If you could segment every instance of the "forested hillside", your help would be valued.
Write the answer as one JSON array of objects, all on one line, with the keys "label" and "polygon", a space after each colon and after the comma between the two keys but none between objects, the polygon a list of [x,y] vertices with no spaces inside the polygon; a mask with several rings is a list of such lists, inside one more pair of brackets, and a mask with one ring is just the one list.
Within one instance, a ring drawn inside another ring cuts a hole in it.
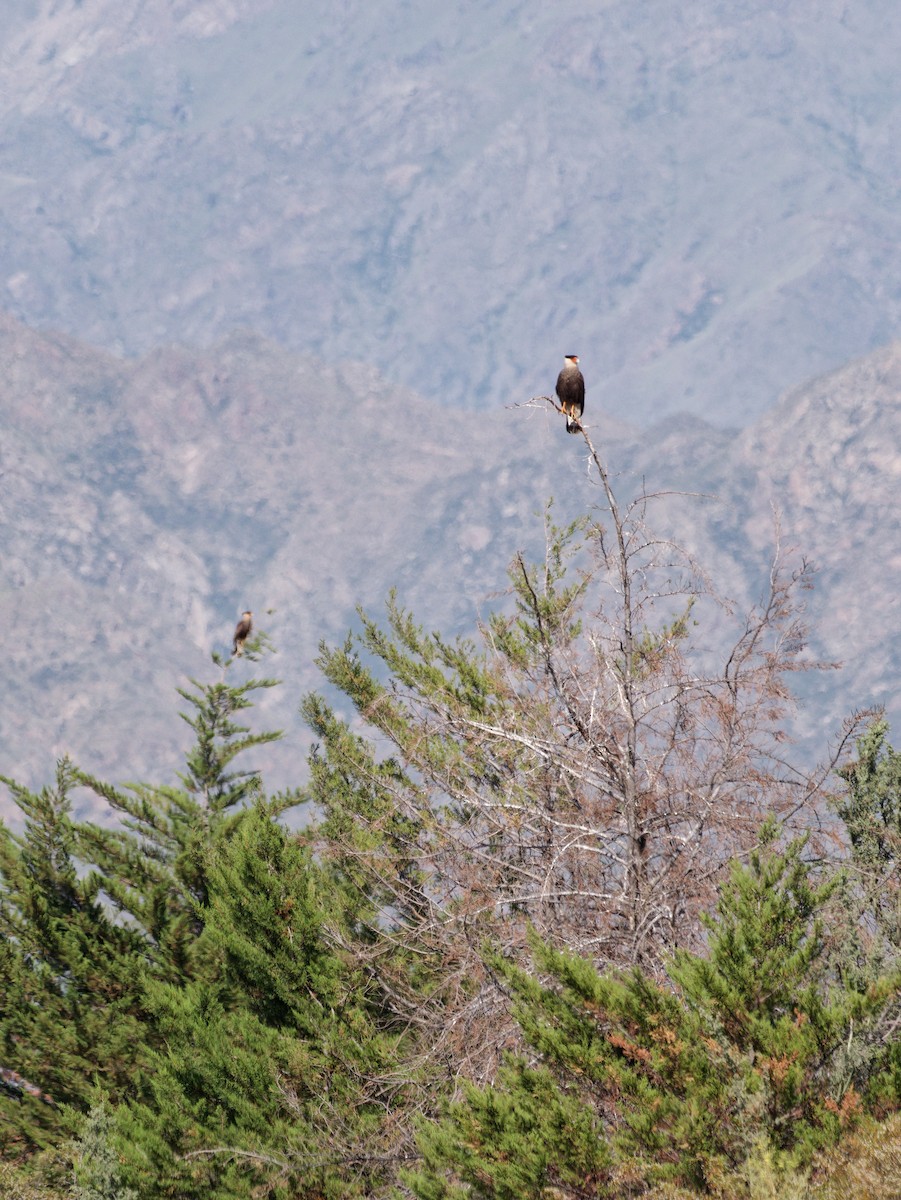
[{"label": "forested hillside", "polygon": [[[702,559],[658,534],[651,480],[637,499],[623,502],[588,433],[581,434],[600,505],[558,526],[552,504],[545,510],[542,557],[510,561],[507,592],[471,640],[442,635],[390,597],[386,622],[363,616],[358,633],[321,648],[316,663],[327,688],[307,695],[301,712],[315,739],[304,786],[271,793],[259,764],[277,742],[254,702],[275,689],[266,628],[258,628],[240,660],[218,655],[175,699],[194,740],[179,777],[115,787],[65,760],[39,792],[4,781],[23,818],[21,834],[0,830],[0,1141],[6,1195],[45,1200],[344,1197],[525,1198],[897,1196],[899,1185],[901,950],[901,764],[883,720],[849,712],[842,745],[814,771],[792,758],[784,730],[798,673],[815,672],[800,605],[809,570],[795,553],[777,553],[757,603],[743,611],[721,600]],[[113,825],[76,818],[74,802],[88,792],[119,818]],[[299,808],[307,822],[293,834],[282,819]]]}]

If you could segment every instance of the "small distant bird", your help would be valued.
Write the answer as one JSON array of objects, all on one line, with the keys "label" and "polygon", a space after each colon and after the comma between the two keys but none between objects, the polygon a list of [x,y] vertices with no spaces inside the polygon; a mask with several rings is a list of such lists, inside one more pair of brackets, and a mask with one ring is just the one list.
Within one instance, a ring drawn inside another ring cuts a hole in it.
[{"label": "small distant bird", "polygon": [[566,428],[569,433],[578,433],[581,429],[580,419],[584,409],[585,384],[583,376],[579,368],[579,357],[575,355],[567,355],[564,359],[564,366],[557,378],[556,393],[559,400],[561,409],[567,418]]},{"label": "small distant bird", "polygon": [[246,641],[250,635],[253,627],[253,613],[250,611],[245,611],[237,624],[234,634],[233,653],[236,656],[241,656]]}]

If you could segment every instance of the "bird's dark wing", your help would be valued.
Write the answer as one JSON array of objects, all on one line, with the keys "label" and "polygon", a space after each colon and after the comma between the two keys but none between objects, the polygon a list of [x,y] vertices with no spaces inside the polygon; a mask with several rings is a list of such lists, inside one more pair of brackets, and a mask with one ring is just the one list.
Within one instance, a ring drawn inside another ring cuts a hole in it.
[{"label": "bird's dark wing", "polygon": [[562,409],[566,414],[579,416],[584,408],[584,398],[585,390],[584,379],[581,372],[562,370],[557,378],[556,391]]},{"label": "bird's dark wing", "polygon": [[242,618],[237,624],[234,635],[233,652],[237,652],[239,647],[247,640],[252,628],[252,619]]}]

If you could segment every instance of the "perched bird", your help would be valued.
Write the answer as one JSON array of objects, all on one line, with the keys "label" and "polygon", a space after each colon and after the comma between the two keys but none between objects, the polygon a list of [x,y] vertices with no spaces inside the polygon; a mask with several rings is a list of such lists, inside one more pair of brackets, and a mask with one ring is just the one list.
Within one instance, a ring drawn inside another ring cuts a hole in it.
[{"label": "perched bird", "polygon": [[239,657],[243,652],[244,645],[250,634],[253,627],[253,613],[250,611],[245,611],[237,624],[234,634],[233,654]]},{"label": "perched bird", "polygon": [[578,433],[581,429],[580,419],[584,409],[585,384],[583,376],[579,368],[579,357],[575,355],[567,355],[564,359],[564,366],[557,378],[556,393],[559,400],[561,409],[567,418],[566,428],[568,433]]}]

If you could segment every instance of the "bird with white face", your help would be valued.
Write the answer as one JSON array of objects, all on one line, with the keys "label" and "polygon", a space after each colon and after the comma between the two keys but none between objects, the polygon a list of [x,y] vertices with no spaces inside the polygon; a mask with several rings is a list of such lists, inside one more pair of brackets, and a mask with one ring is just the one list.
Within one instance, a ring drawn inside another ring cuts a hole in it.
[{"label": "bird with white face", "polygon": [[564,359],[564,365],[557,378],[556,391],[561,410],[567,418],[566,431],[573,434],[581,431],[580,419],[584,410],[585,383],[579,365],[579,355],[567,355]]}]

